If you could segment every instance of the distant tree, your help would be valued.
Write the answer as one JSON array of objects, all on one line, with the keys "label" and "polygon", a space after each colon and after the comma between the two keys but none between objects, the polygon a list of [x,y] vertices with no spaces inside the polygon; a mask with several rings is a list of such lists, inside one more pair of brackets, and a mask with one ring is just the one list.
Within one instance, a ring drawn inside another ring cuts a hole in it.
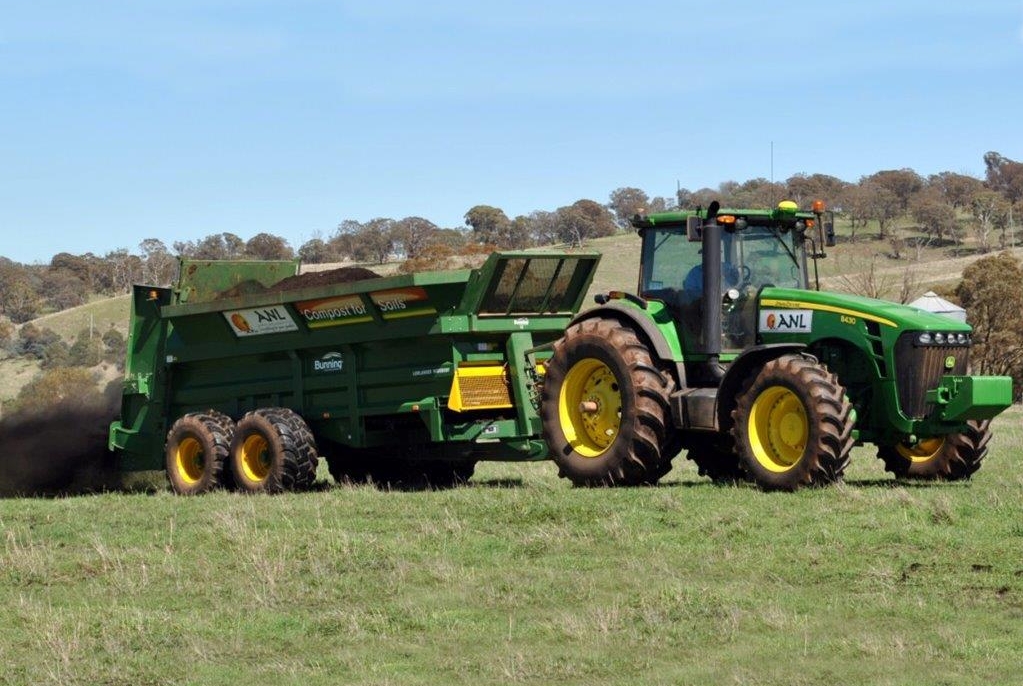
[{"label": "distant tree", "polygon": [[0,351],[6,351],[10,352],[15,338],[16,328],[9,318],[0,315]]},{"label": "distant tree", "polygon": [[84,329],[78,332],[76,339],[69,350],[69,361],[70,366],[91,367],[100,363],[103,355],[103,344],[101,339],[88,329]]},{"label": "distant tree", "polygon": [[696,206],[693,203],[693,199],[694,193],[688,189],[681,187],[679,187],[676,192],[675,202],[677,207],[683,209],[692,209]]},{"label": "distant tree", "polygon": [[995,191],[986,189],[982,189],[974,195],[969,207],[971,215],[975,220],[975,232],[982,252],[988,252],[991,248],[991,241],[990,236],[993,230],[1001,228],[1001,248],[1007,247],[1005,232],[1008,222],[1009,203],[1002,195]]},{"label": "distant tree", "polygon": [[62,269],[55,270],[51,268],[42,277],[41,291],[45,296],[46,303],[55,310],[59,311],[78,306],[86,302],[89,290],[86,284],[72,272]]},{"label": "distant tree", "polygon": [[955,210],[965,209],[969,207],[975,195],[983,189],[983,182],[972,176],[945,171],[928,177],[926,185],[927,189],[936,191],[940,195],[941,199]]},{"label": "distant tree", "polygon": [[603,206],[592,200],[582,199],[570,206],[559,208],[557,212],[557,224],[559,237],[562,241],[581,247],[586,240],[603,236],[613,235],[617,229],[610,212]]},{"label": "distant tree", "polygon": [[38,375],[23,387],[15,399],[14,404],[17,411],[27,413],[39,413],[63,402],[80,402],[96,398],[99,394],[96,378],[91,371],[81,368],[62,367],[50,369]]},{"label": "distant tree", "polygon": [[[660,196],[651,197],[646,207],[647,213],[658,213],[667,211],[677,207],[671,199]],[[631,221],[630,223],[626,228],[631,227]]]},{"label": "distant tree", "polygon": [[405,260],[398,268],[399,273],[408,274],[445,269],[456,253],[450,246],[439,243],[431,243],[422,250],[417,256]]},{"label": "distant tree", "polygon": [[410,216],[397,221],[394,225],[393,230],[395,240],[407,258],[412,259],[418,258],[428,246],[434,241],[438,228],[434,223],[422,217],[416,216]]},{"label": "distant tree", "polygon": [[533,245],[549,246],[558,242],[559,238],[557,222],[557,213],[543,210],[537,210],[532,212],[528,215],[530,223],[531,241]]},{"label": "distant tree", "polygon": [[13,322],[18,323],[29,321],[38,315],[42,304],[42,300],[33,284],[33,278],[30,272],[22,266],[7,260],[0,259],[0,313],[10,318]]},{"label": "distant tree", "polygon": [[821,173],[807,174],[800,173],[792,176],[784,182],[787,198],[796,202],[802,207],[807,207],[815,200],[823,200],[829,206],[835,206],[849,184],[836,177]]},{"label": "distant tree", "polygon": [[18,331],[17,339],[13,343],[13,353],[17,356],[40,360],[46,359],[46,351],[49,346],[61,342],[60,336],[50,329],[45,327],[39,327],[28,321]]},{"label": "distant tree", "polygon": [[786,196],[786,187],[782,184],[774,183],[764,178],[756,178],[734,186],[726,196],[728,203],[723,203],[725,207],[748,208],[772,208]]},{"label": "distant tree", "polygon": [[197,242],[192,241],[186,242],[177,242],[173,244],[175,250],[183,257],[200,260],[221,260],[238,259],[243,256],[245,248],[245,242],[235,234],[226,232],[219,234],[212,234]]},{"label": "distant tree", "polygon": [[245,243],[244,252],[245,257],[262,260],[289,260],[294,258],[294,252],[286,240],[280,237],[267,233],[258,233]]},{"label": "distant tree", "polygon": [[464,247],[470,242],[468,237],[466,231],[458,228],[439,228],[433,236],[433,245],[441,245],[449,247],[456,253],[461,252]]},{"label": "distant tree", "polygon": [[298,251],[298,255],[304,263],[313,264],[317,264],[335,261],[335,255],[332,249],[325,241],[320,238],[312,238],[301,246]]},{"label": "distant tree", "polygon": [[892,222],[905,212],[900,199],[888,186],[870,178],[860,181],[858,192],[854,194],[847,194],[846,199],[852,201],[851,206],[847,208],[852,215],[861,221],[874,220],[878,222],[879,229],[878,238],[882,240],[890,237]]},{"label": "distant tree", "polygon": [[967,311],[968,319],[974,328],[970,360],[974,373],[985,375],[1012,375],[1018,384],[1023,376],[1023,270],[1018,260],[1009,253],[1005,252],[979,259],[965,269],[956,291],[960,303]]},{"label": "distant tree", "polygon": [[148,238],[139,243],[139,248],[143,264],[142,279],[143,283],[160,286],[169,286],[174,280],[176,275],[178,262],[161,240],[154,238]]},{"label": "distant tree", "polygon": [[935,187],[931,187],[915,195],[910,202],[910,211],[913,217],[919,224],[924,233],[939,240],[950,239],[958,246],[961,237],[955,211],[952,205],[946,201],[940,189]]},{"label": "distant tree", "polygon": [[132,254],[127,249],[120,249],[108,253],[103,260],[105,291],[111,293],[122,293],[130,291],[131,285],[142,281],[143,271],[143,264],[140,257]]},{"label": "distant tree", "polygon": [[631,218],[641,211],[649,210],[650,198],[642,189],[631,187],[621,187],[611,192],[608,208],[614,215],[615,222],[620,229],[627,229],[630,225]]},{"label": "distant tree", "polygon": [[866,180],[890,192],[897,199],[899,214],[908,212],[910,199],[923,188],[924,184],[923,178],[912,169],[904,168],[905,169],[879,171],[867,177]]},{"label": "distant tree", "polygon": [[355,254],[357,250],[357,237],[363,229],[363,224],[357,220],[351,219],[344,219],[338,225],[333,235],[327,243],[330,251],[340,259],[356,259]]},{"label": "distant tree", "polygon": [[102,348],[102,356],[105,361],[116,364],[117,368],[123,370],[126,360],[126,340],[123,334],[112,326],[101,336]]},{"label": "distant tree", "polygon": [[51,259],[49,267],[49,272],[64,272],[74,276],[82,283],[82,287],[87,293],[96,290],[94,270],[96,266],[94,256],[77,256],[63,251],[54,255]]},{"label": "distant tree", "polygon": [[1015,245],[1015,207],[1023,201],[1023,163],[1011,160],[993,151],[985,154],[984,159],[986,170],[986,182],[989,188],[1002,194],[1008,203],[1007,228],[1009,234],[1008,245]]},{"label": "distant tree", "polygon": [[474,239],[480,243],[490,244],[501,247],[506,247],[511,233],[511,221],[502,209],[486,205],[476,205],[467,211],[464,218],[467,226],[471,227]]},{"label": "distant tree", "polygon": [[519,215],[510,221],[507,228],[507,233],[500,247],[507,249],[521,249],[535,245],[533,237],[534,233],[533,222],[531,216]]},{"label": "distant tree", "polygon": [[[718,190],[705,187],[691,192],[688,198],[688,203],[679,205],[688,209],[707,208],[715,199],[723,203],[722,199],[723,195],[720,189]],[[731,182],[733,186],[738,184]]]},{"label": "distant tree", "polygon": [[394,220],[389,218],[375,218],[361,225],[356,234],[352,235],[351,248],[351,254],[358,261],[371,261],[381,264],[385,263],[394,252],[395,244]]}]

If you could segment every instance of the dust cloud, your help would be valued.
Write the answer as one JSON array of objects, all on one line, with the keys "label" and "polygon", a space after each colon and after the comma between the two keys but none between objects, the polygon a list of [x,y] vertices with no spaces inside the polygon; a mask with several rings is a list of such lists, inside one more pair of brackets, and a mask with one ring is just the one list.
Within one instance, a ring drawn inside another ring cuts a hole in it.
[{"label": "dust cloud", "polygon": [[105,397],[98,395],[84,399],[65,401],[43,412],[14,414],[0,418],[0,497],[80,494],[115,488],[120,484],[114,456],[107,449],[107,435],[109,424],[118,417],[120,394],[107,393]]}]

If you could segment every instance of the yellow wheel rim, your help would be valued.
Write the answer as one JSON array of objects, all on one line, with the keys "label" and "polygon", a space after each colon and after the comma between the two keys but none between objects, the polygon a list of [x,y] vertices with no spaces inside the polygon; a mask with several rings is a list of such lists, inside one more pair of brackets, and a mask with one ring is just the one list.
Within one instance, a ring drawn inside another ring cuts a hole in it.
[{"label": "yellow wheel rim", "polygon": [[241,446],[240,457],[240,465],[245,478],[253,482],[262,482],[268,477],[272,464],[268,442],[262,435],[254,434],[247,437]]},{"label": "yellow wheel rim", "polygon": [[754,401],[748,423],[749,437],[754,457],[763,467],[773,472],[783,472],[789,470],[801,460],[809,438],[809,424],[804,405],[798,396],[788,388],[774,385],[761,393]]},{"label": "yellow wheel rim", "polygon": [[901,443],[896,446],[897,452],[903,457],[913,462],[926,462],[932,459],[939,453],[943,446],[945,441],[944,437],[935,437],[933,438],[923,439],[912,445],[906,445]]},{"label": "yellow wheel rim", "polygon": [[585,457],[598,457],[607,450],[618,436],[621,422],[621,392],[615,375],[607,365],[597,359],[586,358],[573,365],[566,376],[560,392],[559,409],[561,426],[567,440],[577,453]]},{"label": "yellow wheel rim", "polygon": [[205,453],[201,443],[195,438],[187,437],[178,444],[175,451],[175,464],[177,473],[182,482],[189,484],[199,483],[205,472]]}]

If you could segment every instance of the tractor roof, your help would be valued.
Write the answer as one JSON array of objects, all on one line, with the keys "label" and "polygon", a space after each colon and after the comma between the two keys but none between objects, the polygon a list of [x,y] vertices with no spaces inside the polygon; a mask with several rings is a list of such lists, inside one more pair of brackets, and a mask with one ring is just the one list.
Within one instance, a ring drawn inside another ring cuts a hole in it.
[{"label": "tractor roof", "polygon": [[[791,206],[782,208],[783,202],[778,207],[773,209],[751,209],[719,208],[716,214],[717,217],[727,216],[742,217],[751,223],[776,221],[781,222],[788,222],[797,219],[814,219],[815,215],[811,212],[794,210]],[[641,213],[634,216],[631,221],[632,225],[637,228],[650,228],[656,226],[684,226],[689,217],[695,216],[707,219],[707,209],[699,208],[695,210],[683,210],[657,213],[651,214]]]}]

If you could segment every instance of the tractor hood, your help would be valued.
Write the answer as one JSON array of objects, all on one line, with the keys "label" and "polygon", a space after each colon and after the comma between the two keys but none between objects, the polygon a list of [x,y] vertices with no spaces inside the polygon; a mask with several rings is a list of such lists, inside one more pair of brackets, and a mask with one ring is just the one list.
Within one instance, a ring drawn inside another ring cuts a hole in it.
[{"label": "tractor hood", "polygon": [[946,316],[905,305],[860,296],[795,289],[765,287],[759,294],[759,304],[761,311],[774,309],[825,312],[839,315],[845,323],[852,324],[854,319],[873,322],[902,331],[911,330],[942,332],[970,333],[973,329],[969,325]]}]

